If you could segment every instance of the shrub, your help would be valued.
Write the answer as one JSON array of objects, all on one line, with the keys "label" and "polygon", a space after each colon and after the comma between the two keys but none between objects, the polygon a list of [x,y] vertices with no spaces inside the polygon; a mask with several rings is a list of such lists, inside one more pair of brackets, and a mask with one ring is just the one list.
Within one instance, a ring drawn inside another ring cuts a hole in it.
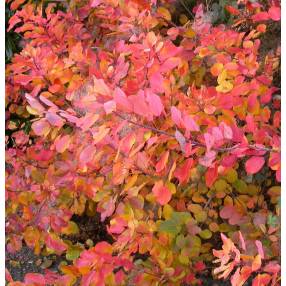
[{"label": "shrub", "polygon": [[[54,3],[42,6],[17,0],[11,2],[11,8],[17,10],[10,20],[8,29],[22,35],[23,50],[14,56],[6,69],[6,213],[7,251],[14,252],[20,250],[23,242],[36,253],[64,255],[71,263],[61,263],[60,273],[27,274],[24,282],[14,282],[7,271],[8,285],[75,285],[80,280],[82,285],[202,285],[202,275],[213,268],[218,278],[231,278],[232,285],[242,285],[253,274],[252,285],[273,285],[279,280],[280,200],[280,104],[279,89],[272,85],[273,76],[279,65],[280,48],[261,57],[261,37],[271,22],[280,20],[280,4],[275,1],[267,6],[254,1],[244,1],[239,7],[225,6],[226,10],[234,16],[233,26],[213,25],[202,4],[193,7],[194,18],[179,26],[172,22],[172,1],[107,0],[71,1],[60,8]],[[100,215],[101,222],[105,224],[114,242],[96,241],[88,246],[69,240],[70,236],[79,232],[79,228],[72,218],[84,214],[91,216]],[[212,265],[215,256],[220,266]],[[213,250],[221,247],[220,234],[223,241],[222,250]],[[239,31],[244,24],[248,31]],[[234,245],[240,243],[240,250]]]}]

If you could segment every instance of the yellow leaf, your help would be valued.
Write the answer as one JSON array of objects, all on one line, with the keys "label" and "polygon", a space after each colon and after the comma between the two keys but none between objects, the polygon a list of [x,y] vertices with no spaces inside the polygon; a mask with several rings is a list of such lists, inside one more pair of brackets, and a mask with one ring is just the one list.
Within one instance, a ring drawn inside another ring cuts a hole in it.
[{"label": "yellow leaf", "polygon": [[123,190],[126,191],[133,187],[137,180],[138,176],[138,174],[136,174],[132,176],[127,179],[127,184],[125,185]]},{"label": "yellow leaf", "polygon": [[207,213],[205,211],[201,211],[199,212],[194,214],[195,219],[199,222],[204,222],[207,218]]},{"label": "yellow leaf", "polygon": [[220,179],[216,181],[214,185],[215,189],[219,192],[223,192],[228,186],[228,185],[225,180],[221,179]]},{"label": "yellow leaf", "polygon": [[232,90],[233,88],[233,84],[230,82],[232,81],[228,81],[226,80],[224,81],[219,85],[216,87],[216,91],[224,93],[226,93]]},{"label": "yellow leaf", "polygon": [[194,30],[191,28],[190,28],[186,30],[184,34],[185,37],[188,38],[192,38],[196,36],[194,35],[196,35]]},{"label": "yellow leaf", "polygon": [[179,18],[179,20],[182,25],[186,24],[189,20],[187,16],[185,14],[181,14]]},{"label": "yellow leaf", "polygon": [[194,213],[198,213],[202,211],[202,206],[198,204],[189,204],[188,206],[188,210]]},{"label": "yellow leaf", "polygon": [[164,204],[163,211],[163,216],[166,220],[170,219],[173,212],[173,208],[168,204],[166,204],[165,206]]},{"label": "yellow leaf", "polygon": [[34,109],[30,106],[26,106],[27,111],[31,114],[34,115],[41,115],[36,111],[38,110]]},{"label": "yellow leaf", "polygon": [[228,182],[230,183],[234,183],[238,178],[238,176],[236,170],[232,169],[229,169],[225,177]]},{"label": "yellow leaf", "polygon": [[181,264],[182,263],[184,265],[188,265],[189,263],[189,257],[181,253],[180,254],[178,258]]},{"label": "yellow leaf", "polygon": [[159,7],[157,10],[158,14],[168,21],[171,21],[171,15],[169,11],[165,8],[163,7]]}]

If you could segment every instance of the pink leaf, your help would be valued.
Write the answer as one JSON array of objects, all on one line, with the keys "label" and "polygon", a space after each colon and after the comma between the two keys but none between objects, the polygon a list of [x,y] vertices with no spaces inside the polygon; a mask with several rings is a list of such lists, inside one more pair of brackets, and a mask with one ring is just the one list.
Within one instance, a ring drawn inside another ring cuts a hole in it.
[{"label": "pink leaf", "polygon": [[108,114],[109,114],[116,110],[116,104],[114,100],[111,100],[104,103],[104,109],[107,115]]},{"label": "pink leaf", "polygon": [[94,155],[96,151],[96,147],[92,145],[88,145],[88,146],[84,148],[82,152],[80,154],[79,159],[82,164],[85,164],[91,161],[92,160]]},{"label": "pink leaf", "polygon": [[265,162],[265,159],[262,157],[256,156],[254,156],[252,157],[246,161],[245,166],[246,172],[249,174],[254,174],[260,171],[263,166]]},{"label": "pink leaf", "polygon": [[99,116],[98,114],[88,113],[86,115],[78,120],[77,119],[76,125],[82,129],[82,131],[86,131],[91,127],[92,127],[94,123],[98,120]]},{"label": "pink leaf", "polygon": [[160,116],[164,108],[163,107],[160,97],[154,93],[150,90],[146,90],[146,98],[149,105],[150,110],[154,116]]},{"label": "pink leaf", "polygon": [[130,101],[128,99],[126,95],[121,89],[117,87],[114,92],[114,94],[113,96],[117,106],[122,109],[128,112],[131,112],[132,110],[132,105]]},{"label": "pink leaf", "polygon": [[221,210],[220,213],[220,217],[224,219],[227,219],[232,217],[236,211],[235,207],[234,206],[226,205],[228,206],[224,206]]},{"label": "pink leaf", "polygon": [[56,151],[60,153],[62,153],[69,147],[70,141],[70,135],[65,135],[61,137],[58,137],[55,141]]},{"label": "pink leaf", "polygon": [[100,94],[103,95],[111,95],[111,93],[109,88],[105,83],[103,79],[98,79],[95,77],[93,78],[94,82],[94,90],[95,92]]},{"label": "pink leaf", "polygon": [[50,130],[51,127],[49,123],[46,119],[41,119],[37,121],[36,121],[32,124],[32,128],[36,135],[40,136],[44,136],[48,134]]},{"label": "pink leaf", "polygon": [[141,90],[140,90],[137,95],[133,95],[129,96],[129,99],[133,106],[133,111],[137,114],[146,117],[150,116],[150,109],[145,99],[144,92]]},{"label": "pink leaf", "polygon": [[204,156],[199,159],[199,163],[204,166],[207,167],[211,167],[216,157],[216,152],[214,151],[208,151],[210,152],[206,152]]},{"label": "pink leaf", "polygon": [[179,127],[180,127],[182,122],[182,118],[181,111],[179,110],[174,106],[172,106],[171,109],[171,116],[174,123]]},{"label": "pink leaf", "polygon": [[173,69],[179,65],[181,61],[180,58],[176,57],[171,57],[173,58],[168,58],[163,64],[160,68],[160,72],[164,73],[167,72],[171,71]]},{"label": "pink leaf", "polygon": [[275,21],[279,21],[281,18],[281,8],[279,7],[273,6],[269,9],[268,13],[269,17],[273,20]]},{"label": "pink leaf", "polygon": [[205,133],[204,136],[205,142],[207,149],[208,153],[213,146],[215,142],[215,141],[212,135],[208,133]]},{"label": "pink leaf", "polygon": [[219,125],[219,126],[223,133],[223,135],[225,139],[229,139],[229,140],[233,138],[233,133],[231,127],[230,127],[223,122],[222,121]]},{"label": "pink leaf", "polygon": [[200,131],[200,129],[196,122],[195,122],[193,118],[188,115],[185,115],[183,118],[183,123],[185,127],[188,131]]},{"label": "pink leaf", "polygon": [[263,247],[261,241],[257,240],[255,242],[258,252],[262,259],[264,259],[264,252]]},{"label": "pink leaf", "polygon": [[42,114],[45,110],[45,109],[39,102],[39,101],[28,94],[26,92],[25,96],[28,102],[32,108],[36,110],[39,114]]},{"label": "pink leaf", "polygon": [[180,131],[176,130],[175,135],[176,140],[179,142],[180,146],[181,149],[184,154],[186,150],[186,140],[182,133]]},{"label": "pink leaf", "polygon": [[90,7],[94,8],[95,7],[96,7],[102,3],[102,1],[100,0],[92,0],[90,4]]},{"label": "pink leaf", "polygon": [[26,284],[30,285],[45,286],[46,284],[46,282],[44,276],[42,274],[34,273],[29,273],[25,275],[25,279],[24,280]]},{"label": "pink leaf", "polygon": [[46,118],[49,122],[51,125],[61,128],[64,124],[65,120],[63,120],[60,116],[56,114],[51,112],[47,112],[46,114]]},{"label": "pink leaf", "polygon": [[240,231],[238,232],[239,234],[239,238],[241,243],[241,247],[245,252],[246,248],[246,247],[244,239]]},{"label": "pink leaf", "polygon": [[281,268],[279,264],[276,262],[272,261],[270,262],[265,266],[263,270],[266,272],[271,273],[277,273],[279,272]]},{"label": "pink leaf", "polygon": [[154,92],[163,93],[164,91],[163,84],[164,80],[163,76],[158,72],[155,73],[150,76],[150,83],[152,90],[156,91]]},{"label": "pink leaf", "polygon": [[164,205],[168,203],[171,199],[172,195],[169,189],[165,186],[164,185],[162,180],[156,182],[152,189],[152,191],[155,197],[157,202],[161,205]]},{"label": "pink leaf", "polygon": [[47,247],[53,250],[58,254],[60,254],[66,250],[67,248],[66,244],[59,238],[54,235],[51,234],[47,234],[45,241]]}]

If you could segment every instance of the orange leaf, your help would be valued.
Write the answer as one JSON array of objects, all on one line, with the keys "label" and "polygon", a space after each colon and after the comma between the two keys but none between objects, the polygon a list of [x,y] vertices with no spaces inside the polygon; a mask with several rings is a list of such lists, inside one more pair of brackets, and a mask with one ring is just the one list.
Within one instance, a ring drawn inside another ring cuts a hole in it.
[{"label": "orange leaf", "polygon": [[152,189],[152,191],[155,197],[157,202],[161,205],[165,205],[166,204],[170,201],[172,196],[171,192],[164,184],[162,180],[156,182]]}]

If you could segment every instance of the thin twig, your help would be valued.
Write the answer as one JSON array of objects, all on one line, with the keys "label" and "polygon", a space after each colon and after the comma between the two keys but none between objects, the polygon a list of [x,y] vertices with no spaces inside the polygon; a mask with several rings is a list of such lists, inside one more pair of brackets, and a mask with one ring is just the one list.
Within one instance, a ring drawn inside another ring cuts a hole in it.
[{"label": "thin twig", "polygon": [[[166,136],[177,139],[176,138],[175,135],[170,133],[153,127],[145,124],[139,123],[133,120],[127,118],[123,116],[123,115],[116,111],[112,112],[117,116],[126,121],[132,124],[152,131],[158,134],[166,135]],[[265,151],[270,152],[274,150],[272,148],[262,147],[254,145],[248,145],[247,148],[259,151]],[[238,144],[230,147],[226,147],[220,148],[222,147],[214,148],[213,149],[220,152],[231,151],[236,149],[240,147]],[[186,142],[191,142],[192,144],[192,146],[196,146],[207,147],[203,143],[192,140],[186,140]]]}]

